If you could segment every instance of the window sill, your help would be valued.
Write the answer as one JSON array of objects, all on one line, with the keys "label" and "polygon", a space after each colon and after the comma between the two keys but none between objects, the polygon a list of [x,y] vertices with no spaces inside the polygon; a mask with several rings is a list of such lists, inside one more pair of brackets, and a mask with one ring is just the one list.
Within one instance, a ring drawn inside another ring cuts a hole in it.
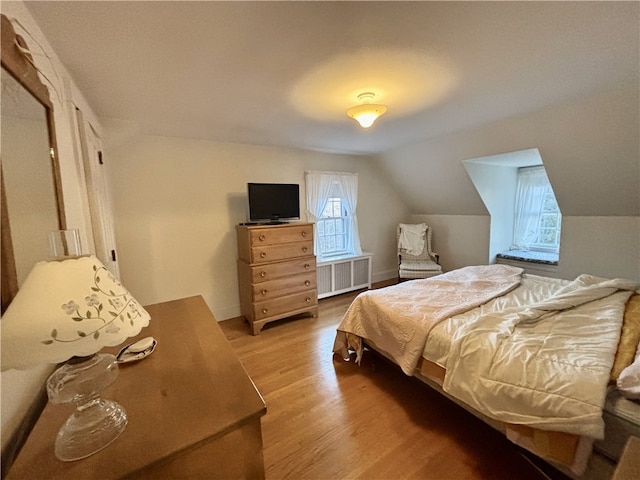
[{"label": "window sill", "polygon": [[536,264],[556,266],[558,265],[558,254],[532,251],[512,250],[507,252],[497,254],[497,257],[500,258]]},{"label": "window sill", "polygon": [[350,253],[333,255],[319,256],[317,258],[317,264],[330,263],[337,262],[349,259],[360,258],[372,256],[372,253],[367,252],[363,252],[360,254],[354,254]]},{"label": "window sill", "polygon": [[560,271],[557,263],[542,263],[529,259],[505,258],[503,254],[498,254],[495,263],[500,264],[504,264],[524,269],[524,273],[542,276],[552,277],[556,277]]}]

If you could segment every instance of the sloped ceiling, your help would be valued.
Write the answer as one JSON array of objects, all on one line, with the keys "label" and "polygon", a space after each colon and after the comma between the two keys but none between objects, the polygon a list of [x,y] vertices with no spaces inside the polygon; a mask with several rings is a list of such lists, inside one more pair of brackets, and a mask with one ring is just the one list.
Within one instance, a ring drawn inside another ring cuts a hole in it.
[{"label": "sloped ceiling", "polygon": [[[622,84],[637,73],[638,17],[633,2],[614,5],[607,2],[324,2],[106,1],[29,1],[25,3],[60,58],[99,116],[136,121],[144,133],[252,144],[283,146],[347,153],[377,153],[516,115]],[[377,93],[376,101],[388,105],[388,113],[369,130],[363,130],[344,114],[363,90]]]},{"label": "sloped ceiling", "polygon": [[[454,215],[487,215],[486,209],[462,165],[463,160],[539,147],[564,216],[640,216],[639,90],[640,86],[640,4],[634,2],[328,2],[106,1],[26,1],[28,9],[98,116],[130,121],[145,134],[368,155],[382,167],[411,212]],[[375,101],[388,106],[388,112],[369,130],[360,129],[345,113],[364,90],[376,93]]]}]

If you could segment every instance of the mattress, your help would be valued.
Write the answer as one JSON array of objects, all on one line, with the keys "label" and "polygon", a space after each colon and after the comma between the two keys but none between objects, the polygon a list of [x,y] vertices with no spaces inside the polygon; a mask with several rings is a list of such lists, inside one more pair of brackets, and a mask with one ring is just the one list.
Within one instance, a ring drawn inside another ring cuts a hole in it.
[{"label": "mattress", "polygon": [[601,452],[610,458],[617,462],[619,460],[625,446],[630,436],[640,437],[640,403],[632,401],[622,396],[620,392],[612,385],[608,392],[603,414],[605,425],[605,438],[594,443],[594,448]]}]

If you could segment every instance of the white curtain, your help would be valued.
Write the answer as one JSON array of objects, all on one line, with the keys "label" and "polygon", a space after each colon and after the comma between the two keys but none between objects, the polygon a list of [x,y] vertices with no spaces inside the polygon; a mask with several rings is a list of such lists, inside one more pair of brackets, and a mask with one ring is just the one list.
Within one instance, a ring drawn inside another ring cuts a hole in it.
[{"label": "white curtain", "polygon": [[346,240],[348,252],[358,255],[362,253],[358,230],[356,210],[357,205],[358,183],[357,174],[341,174],[336,177],[342,191],[342,197],[345,203],[345,208],[347,212],[348,222],[350,223]]},{"label": "white curtain", "polygon": [[[317,227],[317,221],[322,215],[332,191],[334,180],[332,175],[320,172],[306,172],[306,186],[307,208],[309,219],[314,225],[314,231]],[[317,256],[319,253],[319,241],[317,232],[314,232],[314,251]]]},{"label": "white curtain", "polygon": [[531,244],[535,243],[537,239],[537,233],[540,217],[542,213],[545,190],[549,182],[544,167],[521,169],[518,174],[518,180],[516,192],[515,217],[514,224],[514,234],[512,250],[528,250]]},{"label": "white curtain", "polygon": [[[356,208],[357,206],[357,174],[348,173],[326,172],[306,172],[306,186],[307,210],[309,218],[314,224],[314,229],[316,228],[317,222],[321,217],[335,185],[339,188],[347,213],[349,223],[346,242],[349,253],[358,254],[362,253],[357,224]],[[314,250],[317,256],[319,253],[319,240],[317,234],[314,237]]]}]

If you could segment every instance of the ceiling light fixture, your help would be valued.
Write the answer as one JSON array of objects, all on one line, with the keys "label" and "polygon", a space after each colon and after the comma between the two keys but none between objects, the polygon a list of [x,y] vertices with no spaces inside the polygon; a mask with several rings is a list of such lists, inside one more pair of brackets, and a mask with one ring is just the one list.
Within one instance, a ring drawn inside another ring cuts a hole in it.
[{"label": "ceiling light fixture", "polygon": [[375,94],[371,92],[365,92],[358,95],[358,99],[362,102],[362,104],[351,108],[347,111],[347,115],[355,120],[364,128],[369,128],[375,121],[379,117],[387,111],[387,107],[379,104],[372,104],[371,101],[375,96]]}]

